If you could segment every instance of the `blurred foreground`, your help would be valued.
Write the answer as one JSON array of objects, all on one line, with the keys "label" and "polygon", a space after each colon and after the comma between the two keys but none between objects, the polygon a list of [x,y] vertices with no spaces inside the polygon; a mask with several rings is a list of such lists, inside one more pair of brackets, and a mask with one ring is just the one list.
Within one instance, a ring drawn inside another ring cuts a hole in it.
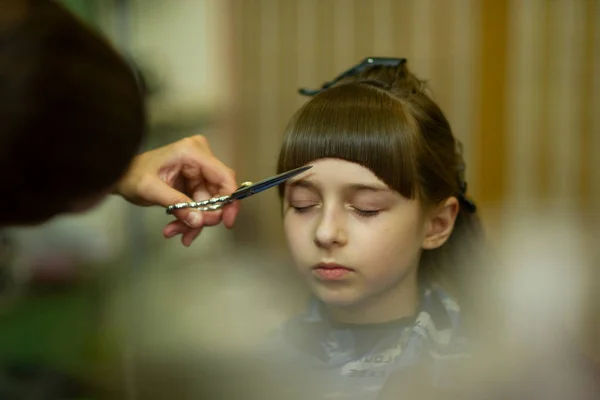
[{"label": "blurred foreground", "polygon": [[[109,368],[113,374],[126,376],[120,389],[132,398],[149,399],[198,399],[202,398],[269,399],[290,398],[286,391],[300,375],[266,372],[256,358],[266,334],[303,305],[305,294],[294,278],[284,256],[262,253],[256,249],[239,249],[225,257],[218,258],[205,269],[192,266],[166,270],[157,267],[132,286],[115,292],[107,318],[110,331],[119,335],[124,358],[124,368]],[[492,246],[496,263],[483,267],[475,288],[481,313],[474,334],[479,340],[477,352],[472,359],[456,363],[457,398],[599,399],[600,369],[595,365],[599,360],[600,306],[598,260],[599,253],[593,239],[598,234],[597,216],[576,215],[556,208],[542,210],[527,210],[517,213],[503,224],[502,234]],[[419,371],[413,371],[408,379],[389,379],[383,398],[432,398],[440,393],[428,392],[427,385],[421,386]],[[298,398],[315,398],[307,395],[319,388],[306,388]]]}]

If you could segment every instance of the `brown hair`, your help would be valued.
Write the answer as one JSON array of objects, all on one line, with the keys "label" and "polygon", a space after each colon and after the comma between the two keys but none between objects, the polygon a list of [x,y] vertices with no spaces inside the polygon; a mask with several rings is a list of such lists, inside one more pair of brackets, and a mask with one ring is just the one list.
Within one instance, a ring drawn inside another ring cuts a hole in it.
[{"label": "brown hair", "polygon": [[[400,66],[374,66],[354,76],[347,77],[316,95],[297,112],[289,123],[278,161],[278,173],[298,167],[320,158],[340,158],[366,167],[387,184],[406,198],[419,199],[425,210],[452,196],[461,200],[461,206],[452,235],[444,245],[437,249],[424,251],[420,260],[419,275],[422,281],[436,281],[446,283],[449,289],[461,290],[458,275],[464,275],[458,269],[468,268],[474,261],[473,256],[480,253],[481,232],[473,203],[465,198],[464,163],[457,141],[454,137],[448,121],[439,107],[426,93],[424,83],[409,72],[403,62]],[[282,198],[284,190],[283,184],[279,189]]]},{"label": "brown hair", "polygon": [[105,40],[93,30],[87,27],[56,1],[40,0],[8,0],[2,3],[3,9],[0,18],[0,164],[3,194],[0,198],[0,225],[15,223],[33,223],[42,221],[69,209],[75,201],[86,200],[109,190],[125,171],[139,148],[145,131],[145,109],[143,95],[131,65]]}]

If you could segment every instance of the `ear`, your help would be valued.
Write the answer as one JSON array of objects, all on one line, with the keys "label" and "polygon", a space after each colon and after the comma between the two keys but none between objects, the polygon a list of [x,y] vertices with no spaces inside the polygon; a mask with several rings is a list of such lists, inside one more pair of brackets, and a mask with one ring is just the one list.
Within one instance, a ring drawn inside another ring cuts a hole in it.
[{"label": "ear", "polygon": [[425,237],[422,245],[423,249],[430,250],[440,247],[446,242],[453,230],[455,221],[459,211],[459,201],[454,197],[450,197],[441,204],[432,210],[427,216]]}]

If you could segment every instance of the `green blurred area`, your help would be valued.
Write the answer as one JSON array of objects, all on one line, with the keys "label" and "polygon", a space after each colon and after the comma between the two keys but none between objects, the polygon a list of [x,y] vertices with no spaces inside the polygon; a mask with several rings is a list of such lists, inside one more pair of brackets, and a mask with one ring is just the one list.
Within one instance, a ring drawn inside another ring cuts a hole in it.
[{"label": "green blurred area", "polygon": [[46,366],[70,373],[78,373],[87,368],[93,357],[98,328],[97,324],[99,303],[98,294],[86,284],[62,289],[54,293],[32,294],[17,300],[4,309],[0,315],[0,359],[9,362],[29,363]]},{"label": "green blurred area", "polygon": [[96,0],[60,0],[58,1],[64,5],[81,18],[89,24],[96,27],[96,12],[98,5]]}]

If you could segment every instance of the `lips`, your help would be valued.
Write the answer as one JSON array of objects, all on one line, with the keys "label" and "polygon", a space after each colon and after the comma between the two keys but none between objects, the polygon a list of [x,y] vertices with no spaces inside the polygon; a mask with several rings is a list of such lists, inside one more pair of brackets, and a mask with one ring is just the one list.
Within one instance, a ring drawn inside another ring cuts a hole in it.
[{"label": "lips", "polygon": [[320,279],[326,281],[336,281],[343,280],[349,276],[354,270],[351,268],[340,264],[334,263],[320,263],[313,267],[313,273]]},{"label": "lips", "polygon": [[319,263],[312,268],[315,269],[342,269],[350,271],[355,271],[351,268],[340,264],[334,263]]}]

